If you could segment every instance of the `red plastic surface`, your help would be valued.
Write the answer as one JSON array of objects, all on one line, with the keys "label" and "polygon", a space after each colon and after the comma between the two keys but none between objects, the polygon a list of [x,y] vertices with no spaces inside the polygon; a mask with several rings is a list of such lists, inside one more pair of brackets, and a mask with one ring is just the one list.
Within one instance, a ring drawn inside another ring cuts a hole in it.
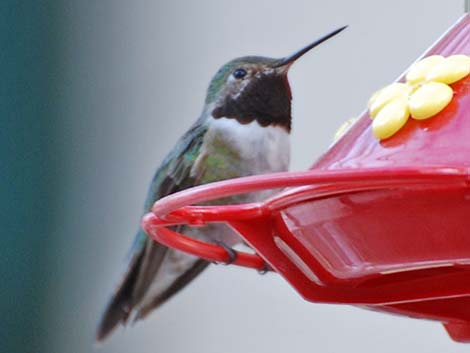
[{"label": "red plastic surface", "polygon": [[[201,186],[164,198],[155,204],[152,212],[143,219],[143,227],[153,238],[167,245],[211,260],[223,262],[229,260],[224,248],[212,244],[203,243],[171,231],[166,226],[183,223],[197,226],[209,222],[224,222],[235,228],[257,254],[240,254],[235,264],[261,269],[265,263],[282,276],[308,301],[356,304],[375,310],[442,321],[453,340],[470,342],[470,135],[470,77],[453,84],[455,98],[441,113],[429,120],[419,121],[410,120],[402,130],[388,140],[378,141],[373,137],[367,113],[306,172],[277,174],[244,178]],[[470,15],[465,15],[425,54],[470,54]],[[209,200],[235,194],[280,187],[292,187],[271,199],[261,203],[227,206],[189,206]]]}]

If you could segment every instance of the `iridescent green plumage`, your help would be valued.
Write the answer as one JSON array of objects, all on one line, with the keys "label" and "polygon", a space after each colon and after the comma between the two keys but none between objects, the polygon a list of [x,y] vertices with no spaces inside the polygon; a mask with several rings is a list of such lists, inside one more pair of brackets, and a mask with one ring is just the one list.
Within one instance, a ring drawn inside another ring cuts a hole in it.
[{"label": "iridescent green plumage", "polygon": [[[166,156],[161,165],[157,170],[150,185],[144,205],[144,213],[149,212],[154,202],[159,199],[172,193],[183,190],[199,183],[191,176],[191,169],[199,154],[203,141],[203,137],[207,130],[207,126],[203,119],[199,119],[179,140],[172,151]],[[139,231],[131,249],[131,254],[136,252],[141,251],[148,237],[143,231]]]}]

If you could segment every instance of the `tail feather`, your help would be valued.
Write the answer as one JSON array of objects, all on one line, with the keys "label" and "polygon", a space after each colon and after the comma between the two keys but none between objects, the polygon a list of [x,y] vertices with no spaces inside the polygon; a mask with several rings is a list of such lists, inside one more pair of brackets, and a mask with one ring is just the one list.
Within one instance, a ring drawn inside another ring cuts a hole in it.
[{"label": "tail feather", "polygon": [[115,328],[119,323],[126,324],[132,309],[131,301],[133,288],[138,276],[138,270],[143,256],[143,252],[138,258],[132,260],[129,268],[131,269],[126,273],[117,290],[108,303],[97,329],[96,340],[99,342],[103,341]]},{"label": "tail feather", "polygon": [[140,308],[136,316],[134,321],[138,320],[143,319],[152,311],[167,301],[171,297],[177,293],[202,272],[202,271],[211,263],[205,260],[199,259],[194,264],[194,265],[181,275],[164,291],[153,299],[152,302]]},{"label": "tail feather", "polygon": [[116,291],[111,298],[105,310],[97,329],[96,340],[102,341],[115,329],[118,324],[126,324],[133,309],[141,300],[155,277],[168,249],[161,245],[147,239],[144,246],[137,252],[133,256],[128,266],[128,268]]},{"label": "tail feather", "polygon": [[116,291],[108,303],[97,329],[96,341],[104,341],[120,323],[124,325],[130,320],[136,321],[144,318],[153,310],[164,303],[172,296],[177,293],[196,277],[208,266],[209,262],[169,249],[147,238],[141,247],[133,254],[127,270]]}]

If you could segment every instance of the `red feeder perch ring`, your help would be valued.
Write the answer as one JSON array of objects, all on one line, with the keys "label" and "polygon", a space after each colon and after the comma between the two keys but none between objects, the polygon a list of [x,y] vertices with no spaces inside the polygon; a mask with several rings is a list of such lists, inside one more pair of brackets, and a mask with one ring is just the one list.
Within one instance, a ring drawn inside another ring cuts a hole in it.
[{"label": "red feeder perch ring", "polygon": [[[451,85],[454,95],[447,107],[428,120],[409,120],[402,129],[389,138],[379,141],[374,137],[367,112],[307,172],[274,174],[236,179],[195,187],[159,200],[142,221],[143,228],[155,240],[165,245],[211,261],[227,262],[229,257],[223,247],[187,237],[168,228],[180,224],[199,226],[213,222],[223,222],[235,229],[255,253],[239,253],[234,264],[261,270],[266,265],[285,278],[305,299],[316,302],[350,304],[396,314],[441,321],[454,340],[470,342],[470,143],[470,75]],[[470,55],[470,15],[465,15],[426,53],[447,56],[455,54]],[[220,206],[191,206],[227,196],[275,188],[289,188],[270,199],[260,203]]]},{"label": "red feeder perch ring", "polygon": [[[193,209],[189,208],[183,208],[170,214],[169,217],[175,221],[169,222],[150,213],[144,216],[142,223],[144,230],[156,241],[165,245],[210,261],[216,262],[229,263],[229,258],[227,252],[222,246],[207,243],[178,233],[167,228],[168,225],[182,224],[199,225],[213,221],[213,209],[207,209],[203,207],[194,207]],[[261,270],[267,269],[266,262],[256,254],[251,254],[237,251],[237,255],[232,264]],[[243,208],[240,210],[231,211],[235,213],[243,212]],[[197,223],[193,220],[197,217]],[[177,218],[181,222],[176,222]],[[229,219],[229,213],[226,213]]]}]

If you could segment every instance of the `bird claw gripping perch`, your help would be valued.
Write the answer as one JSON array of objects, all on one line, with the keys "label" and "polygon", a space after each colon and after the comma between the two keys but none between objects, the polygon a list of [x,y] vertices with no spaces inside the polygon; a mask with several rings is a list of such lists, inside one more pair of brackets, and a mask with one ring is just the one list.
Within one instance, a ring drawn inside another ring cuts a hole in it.
[{"label": "bird claw gripping perch", "polygon": [[[228,261],[227,261],[222,264],[229,265],[235,262],[238,256],[238,254],[235,250],[224,243],[225,242],[219,241],[218,240],[214,242],[215,244],[220,246],[224,248],[226,252],[228,257]],[[218,264],[220,263],[214,262],[214,264]]]}]

